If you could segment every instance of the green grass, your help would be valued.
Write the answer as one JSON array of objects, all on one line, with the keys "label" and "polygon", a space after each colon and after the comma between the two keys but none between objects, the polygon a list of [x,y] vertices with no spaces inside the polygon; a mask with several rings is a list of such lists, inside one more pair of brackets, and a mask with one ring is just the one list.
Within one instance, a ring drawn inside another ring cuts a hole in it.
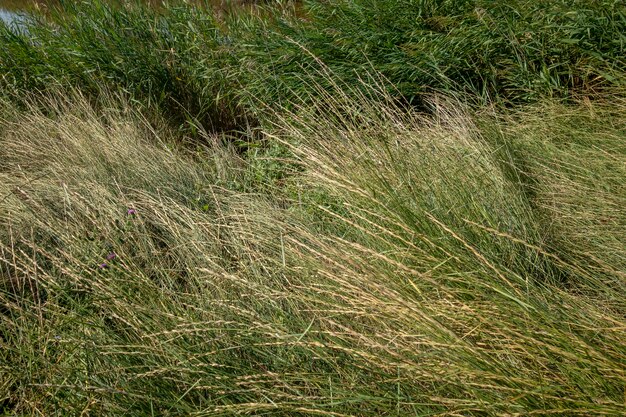
[{"label": "green grass", "polygon": [[1,35],[4,46],[0,60],[3,69],[2,78],[5,91],[13,92],[18,98],[21,91],[44,91],[54,85],[75,85],[89,95],[98,96],[101,89],[108,87],[131,95],[146,108],[164,114],[176,125],[200,125],[209,130],[231,130],[243,114],[230,106],[231,101],[219,97],[232,95],[235,87],[224,88],[230,84],[222,68],[231,60],[231,52],[212,15],[202,9],[187,7],[170,7],[165,18],[160,10],[138,5],[124,8],[115,8],[101,2],[79,3],[67,2],[62,9],[55,9],[47,20],[42,19],[30,26],[27,34],[17,34],[5,27]]},{"label": "green grass", "polygon": [[355,0],[305,3],[272,3],[214,14],[183,4],[152,8],[134,4],[112,7],[103,2],[62,2],[63,9],[31,24],[28,36],[0,27],[0,276],[0,415],[128,415],[423,416],[622,415],[626,407],[626,244],[626,102],[623,85],[625,15],[622,3],[609,1],[461,2]]},{"label": "green grass", "polygon": [[115,8],[104,2],[61,2],[60,8],[29,26],[30,34],[15,35],[7,27],[1,27],[0,83],[17,98],[24,91],[43,91],[52,84],[72,85],[96,96],[103,86],[132,94],[144,107],[156,110],[189,133],[198,127],[213,131],[243,131],[259,123],[257,119],[265,116],[258,104],[287,105],[294,98],[310,94],[310,85],[325,85],[328,77],[318,75],[323,67],[332,72],[334,78],[359,90],[358,78],[375,71],[387,79],[390,93],[423,109],[422,96],[436,91],[471,93],[483,102],[524,103],[550,96],[560,98],[594,94],[603,89],[622,85],[625,52],[626,10],[620,0],[580,1],[499,2],[490,0],[454,2],[394,0],[384,1],[357,0],[306,3],[303,8],[289,2],[274,2],[229,13],[212,14],[205,9],[179,3],[157,8],[133,4]]},{"label": "green grass", "polygon": [[420,93],[438,90],[471,92],[488,100],[502,100],[516,102],[532,101],[544,96],[564,97],[575,91],[592,90],[617,83],[624,66],[624,26],[626,22],[626,10],[622,3],[614,1],[511,1],[506,3],[490,0],[445,2],[425,0],[387,1],[358,0],[321,2],[314,9],[316,18],[300,42],[309,46],[308,35],[312,40],[310,49],[331,66],[343,69],[349,78],[354,69],[369,64],[384,74],[410,100],[419,99]]}]

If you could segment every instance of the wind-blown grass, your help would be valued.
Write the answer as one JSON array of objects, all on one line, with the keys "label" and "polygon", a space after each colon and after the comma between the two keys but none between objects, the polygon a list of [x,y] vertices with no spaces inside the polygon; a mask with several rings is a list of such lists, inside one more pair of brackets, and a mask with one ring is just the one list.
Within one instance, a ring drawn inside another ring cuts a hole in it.
[{"label": "wind-blown grass", "polygon": [[0,277],[0,414],[371,416],[440,415],[622,415],[626,406],[626,247],[622,241],[626,227],[626,106],[623,89],[625,10],[619,1],[460,2],[355,0],[307,3],[302,11],[287,3],[218,16],[183,3],[154,9],[136,4],[113,7],[104,2],[63,2],[61,11],[31,23],[26,34],[0,27]]},{"label": "wind-blown grass", "polygon": [[625,225],[623,175],[626,108],[621,101],[572,106],[549,104],[517,114],[470,115],[455,100],[432,98],[432,118],[393,105],[394,99],[371,87],[378,98],[353,101],[354,93],[320,91],[317,105],[298,106],[276,113],[263,134],[291,149],[294,168],[279,189],[269,187],[262,193],[242,192],[242,183],[258,180],[254,167],[219,145],[188,153],[167,146],[168,128],[154,129],[132,110],[118,111],[116,102],[100,103],[97,113],[80,95],[19,111],[5,102],[0,127],[0,275],[3,281],[0,321],[0,394],[6,411],[19,414],[88,413],[100,415],[353,415],[619,415],[624,409],[626,347],[623,262],[625,253],[620,237]]},{"label": "wind-blown grass", "polygon": [[198,127],[210,131],[247,131],[267,114],[259,110],[258,103],[286,106],[292,99],[310,94],[310,85],[326,85],[328,92],[333,89],[320,74],[320,64],[330,69],[334,77],[359,90],[364,67],[384,75],[397,98],[423,107],[422,97],[435,91],[470,93],[485,102],[521,103],[551,97],[595,94],[599,90],[624,84],[626,13],[621,0],[502,2],[489,0],[454,2],[394,0],[308,2],[303,9],[273,1],[248,11],[219,16],[189,4],[172,4],[157,9],[137,4],[114,8],[105,2],[62,2],[62,8],[48,20],[42,18],[28,26],[28,33],[16,34],[4,25],[0,27],[0,85],[16,99],[24,92],[43,91],[53,84],[78,87],[95,96],[103,88],[131,93],[142,106],[155,110],[189,132]]},{"label": "wind-blown grass", "polygon": [[206,10],[189,6],[170,7],[162,10],[139,4],[116,8],[104,2],[91,2],[66,2],[61,9],[53,8],[47,18],[41,17],[28,25],[27,33],[16,33],[3,25],[0,34],[4,46],[0,54],[1,80],[4,90],[19,98],[22,91],[44,91],[53,86],[73,86],[96,98],[103,88],[131,95],[146,108],[160,113],[176,125],[199,125],[208,130],[231,130],[245,114],[237,109],[233,100],[225,100],[236,92],[236,86],[229,79],[236,75],[223,72],[224,68],[232,59],[228,38],[221,31],[215,18]]},{"label": "wind-blown grass", "polygon": [[294,36],[337,72],[350,79],[355,68],[371,65],[386,76],[409,99],[419,99],[423,91],[438,90],[471,92],[490,101],[502,99],[518,103],[547,96],[566,96],[573,91],[591,90],[621,82],[624,65],[624,30],[626,23],[626,10],[620,1],[513,1],[503,2],[490,0],[445,2],[426,0],[340,1],[314,2],[312,23]]}]

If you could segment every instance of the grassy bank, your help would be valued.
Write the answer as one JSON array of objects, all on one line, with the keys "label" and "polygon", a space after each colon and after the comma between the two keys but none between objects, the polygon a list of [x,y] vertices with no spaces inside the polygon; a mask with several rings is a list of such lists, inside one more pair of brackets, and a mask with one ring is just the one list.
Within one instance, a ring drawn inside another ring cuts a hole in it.
[{"label": "grassy bank", "polygon": [[459,103],[434,100],[435,118],[428,121],[410,112],[372,102],[347,117],[345,104],[329,110],[327,102],[281,114],[267,134],[293,149],[295,171],[280,188],[268,183],[264,193],[240,191],[242,183],[258,181],[257,167],[219,145],[191,153],[169,148],[167,127],[157,131],[131,110],[95,114],[84,98],[47,102],[45,115],[35,107],[25,113],[3,106],[1,175],[2,345],[2,395],[5,412],[23,414],[64,412],[103,415],[201,414],[343,415],[508,414],[618,415],[623,409],[625,344],[623,316],[624,306],[623,186],[626,107],[623,102],[570,107],[549,104],[511,116],[470,116],[459,109]]},{"label": "grassy bank", "polygon": [[141,6],[109,7],[100,2],[65,6],[64,13],[31,24],[28,36],[0,28],[0,168],[0,415],[176,415],[377,416],[622,415],[626,406],[626,247],[622,241],[626,226],[626,104],[622,63],[624,11],[618,2],[515,2],[506,7],[497,2],[358,1],[309,4],[305,12],[286,3],[216,15],[183,5],[152,9]]},{"label": "grassy bank", "polygon": [[333,78],[360,90],[359,78],[367,71],[382,74],[395,97],[423,107],[421,95],[439,91],[470,93],[481,102],[523,103],[549,96],[561,98],[593,94],[605,88],[623,85],[625,61],[626,10],[621,1],[576,1],[501,2],[489,0],[463,2],[358,0],[304,3],[271,2],[211,15],[207,10],[177,3],[159,8],[144,6],[113,7],[104,2],[61,2],[62,6],[28,27],[29,34],[16,35],[7,28],[0,29],[0,63],[2,88],[19,96],[24,91],[42,91],[54,84],[77,86],[94,95],[104,86],[131,93],[140,103],[170,117],[176,125],[201,125],[204,129],[216,131],[242,130],[258,121],[259,103],[288,104],[292,98],[309,95],[311,85],[324,85],[328,78],[319,74],[331,70]]}]

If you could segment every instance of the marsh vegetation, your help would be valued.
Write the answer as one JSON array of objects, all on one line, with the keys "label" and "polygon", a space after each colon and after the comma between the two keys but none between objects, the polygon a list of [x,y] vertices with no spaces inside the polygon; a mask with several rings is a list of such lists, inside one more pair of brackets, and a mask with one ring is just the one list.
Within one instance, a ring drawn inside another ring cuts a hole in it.
[{"label": "marsh vegetation", "polygon": [[626,9],[620,1],[453,2],[396,0],[307,2],[268,2],[221,12],[183,2],[150,7],[140,3],[64,2],[29,22],[26,34],[0,24],[0,264],[0,415],[204,415],[349,416],[622,415],[626,406],[626,211],[626,96],[624,92]]}]

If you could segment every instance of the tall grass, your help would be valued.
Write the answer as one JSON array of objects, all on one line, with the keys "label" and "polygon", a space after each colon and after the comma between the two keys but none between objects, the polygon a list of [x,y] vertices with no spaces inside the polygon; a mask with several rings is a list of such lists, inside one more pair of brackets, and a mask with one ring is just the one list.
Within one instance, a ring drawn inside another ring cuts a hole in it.
[{"label": "tall grass", "polygon": [[300,8],[289,2],[271,2],[240,13],[214,14],[203,8],[178,2],[158,8],[135,4],[113,7],[106,2],[65,2],[47,19],[41,18],[29,25],[28,33],[16,34],[3,25],[0,29],[0,82],[3,90],[19,98],[23,91],[42,91],[52,84],[71,85],[96,96],[102,87],[133,94],[142,105],[157,111],[194,134],[194,127],[215,131],[248,131],[266,114],[257,107],[258,102],[286,105],[294,98],[310,94],[310,84],[325,85],[327,78],[319,76],[320,62],[353,88],[359,88],[358,79],[366,67],[384,75],[396,97],[422,107],[422,97],[435,91],[472,93],[484,102],[518,103],[538,100],[545,96],[562,97],[590,94],[623,83],[626,12],[620,0],[578,1],[499,2],[490,0],[453,2],[393,0],[377,1],[346,1],[311,2]]},{"label": "tall grass", "polygon": [[146,108],[165,116],[177,126],[201,126],[205,129],[217,131],[233,129],[245,114],[237,109],[233,100],[226,100],[235,94],[236,86],[232,79],[236,74],[225,72],[225,68],[233,61],[230,40],[220,29],[215,18],[205,9],[188,6],[170,7],[166,9],[153,8],[139,4],[115,7],[105,2],[63,2],[61,8],[52,8],[46,18],[40,17],[29,25],[26,33],[16,33],[8,27],[3,27],[0,36],[4,46],[0,54],[1,80],[5,91],[12,92],[18,100],[22,91],[44,91],[52,86],[73,86],[96,98],[103,88],[130,94]]},{"label": "tall grass", "polygon": [[546,96],[566,96],[573,91],[593,90],[608,85],[619,84],[624,64],[624,26],[626,22],[626,10],[620,1],[510,1],[505,3],[491,0],[446,2],[426,0],[386,1],[357,0],[346,1],[314,2],[312,8],[315,17],[299,39],[337,71],[351,77],[350,71],[369,63],[386,76],[408,99],[419,99],[421,93],[432,90],[467,91],[492,101],[502,99],[518,103]]},{"label": "tall grass", "polygon": [[306,3],[304,10],[289,2],[218,14],[180,2],[155,8],[134,4],[112,6],[105,2],[61,2],[61,8],[30,23],[26,33],[0,27],[0,276],[0,414],[369,416],[442,415],[622,415],[626,407],[626,247],[622,241],[626,226],[626,105],[623,89],[625,10],[619,1],[458,2],[353,0]]},{"label": "tall grass", "polygon": [[0,396],[7,414],[85,413],[100,415],[395,415],[619,415],[624,409],[626,347],[622,232],[624,228],[623,150],[625,109],[623,101],[572,106],[549,104],[517,114],[472,115],[453,99],[431,98],[432,118],[401,107],[381,89],[366,88],[375,99],[319,89],[320,102],[277,112],[263,134],[291,149],[294,169],[280,187],[262,193],[242,191],[241,183],[258,180],[256,168],[218,143],[193,153],[170,148],[168,127],[154,128],[124,103],[93,106],[78,94],[20,111],[4,102],[0,127],[0,274],[3,284],[0,320]]}]

